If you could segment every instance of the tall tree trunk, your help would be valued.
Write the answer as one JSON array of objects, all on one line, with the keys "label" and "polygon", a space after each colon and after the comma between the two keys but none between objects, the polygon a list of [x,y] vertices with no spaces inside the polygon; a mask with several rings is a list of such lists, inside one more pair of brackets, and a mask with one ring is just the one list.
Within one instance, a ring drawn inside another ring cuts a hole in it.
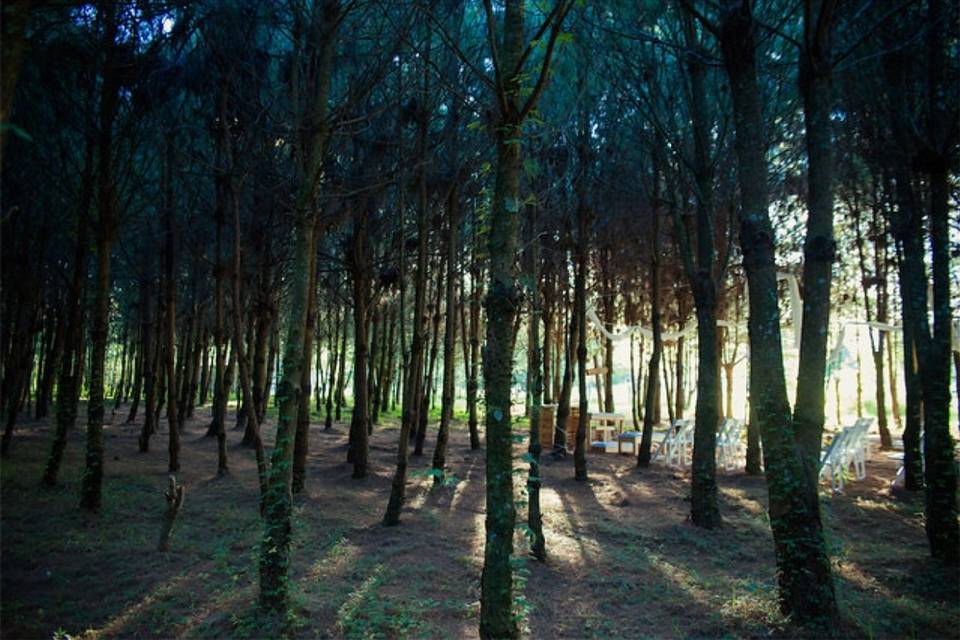
[{"label": "tall tree trunk", "polygon": [[116,192],[113,171],[113,126],[119,108],[120,70],[116,62],[117,52],[115,41],[118,28],[116,9],[106,8],[102,2],[98,7],[98,14],[102,10],[105,17],[104,36],[107,51],[101,87],[98,141],[99,158],[97,174],[99,215],[96,228],[97,262],[96,289],[91,328],[91,360],[87,424],[85,465],[81,491],[81,508],[97,512],[100,506],[104,455],[102,434],[104,415],[104,367],[109,328],[111,249],[117,229]]},{"label": "tall tree trunk", "polygon": [[528,440],[529,468],[527,481],[528,503],[527,523],[531,537],[531,554],[541,562],[546,560],[546,552],[540,501],[541,476],[540,459],[542,449],[540,439],[540,415],[543,391],[543,378],[541,358],[542,346],[540,341],[539,328],[542,314],[540,292],[540,244],[537,225],[537,206],[529,206],[530,239],[528,245],[529,261],[530,293],[529,342],[532,355],[530,373],[532,377],[532,401]]},{"label": "tall tree trunk", "polygon": [[752,403],[763,441],[763,450],[769,497],[769,509],[778,567],[779,596],[781,608],[796,624],[829,623],[837,613],[830,563],[820,521],[817,489],[805,467],[805,456],[797,449],[784,375],[774,252],[774,235],[769,216],[765,137],[756,62],[755,25],[749,3],[739,0],[725,0],[719,32],[724,62],[730,81],[735,123],[735,143],[742,203],[740,223],[740,240],[749,287],[750,386]]},{"label": "tall tree trunk", "polygon": [[113,413],[115,414],[120,405],[124,402],[124,386],[126,381],[127,369],[127,355],[129,343],[129,330],[128,323],[125,323],[121,337],[120,374],[119,379],[114,388],[114,402]]},{"label": "tall tree trunk", "polygon": [[390,408],[390,395],[393,382],[393,376],[396,348],[396,335],[397,313],[395,305],[389,304],[384,312],[385,332],[385,341],[382,347],[377,391],[378,395],[374,400],[378,407],[374,417],[374,424],[378,423],[380,414],[387,412]]},{"label": "tall tree trunk", "polygon": [[[808,166],[807,225],[804,247],[802,330],[798,370],[796,398],[793,415],[794,437],[799,446],[806,478],[801,491],[813,537],[807,542],[818,561],[812,565],[816,583],[812,585],[797,584],[798,588],[811,591],[799,594],[792,607],[800,621],[816,618],[832,619],[837,613],[829,561],[824,549],[815,547],[823,544],[817,490],[824,420],[826,355],[830,313],[831,272],[836,250],[833,228],[833,140],[831,122],[833,107],[831,43],[835,9],[835,0],[806,0],[804,7],[804,34],[800,57],[799,82],[803,100]],[[862,388],[858,376],[858,414]]]},{"label": "tall tree trunk", "polygon": [[502,42],[499,51],[500,68],[504,70],[498,100],[502,102],[496,132],[496,170],[487,251],[489,257],[488,286],[486,300],[486,346],[483,359],[483,376],[486,399],[485,423],[486,445],[486,504],[484,562],[481,580],[480,638],[516,638],[519,632],[513,613],[513,579],[511,566],[515,517],[512,465],[511,395],[514,341],[514,324],[519,298],[517,290],[515,265],[517,222],[520,205],[521,137],[519,62],[523,45],[524,8],[522,0],[508,0],[505,5]]},{"label": "tall tree trunk", "polygon": [[[604,289],[603,307],[604,311],[604,321],[612,327],[615,322],[615,294],[613,289],[612,276],[610,272],[611,249],[607,247],[601,249],[601,267],[603,271],[601,275]],[[615,412],[615,407],[613,391],[613,366],[614,344],[612,339],[604,338],[603,342],[604,348],[603,353],[605,370],[603,374],[604,385],[604,397],[603,410],[611,413]]]},{"label": "tall tree trunk", "polygon": [[[135,364],[133,374],[133,386],[130,395],[130,408],[126,422],[130,423],[134,421],[138,412],[142,391],[144,358],[143,339],[143,312],[144,302],[141,297],[138,313],[140,324],[140,328],[137,333],[136,338],[136,351]],[[139,287],[145,286],[142,279]]]},{"label": "tall tree trunk", "polygon": [[928,90],[927,103],[928,139],[939,143],[931,152],[927,170],[930,193],[929,210],[932,263],[933,315],[933,330],[926,353],[921,362],[924,416],[925,502],[925,526],[931,554],[936,559],[955,565],[960,563],[960,527],[958,523],[957,476],[953,439],[950,434],[950,372],[952,316],[950,293],[950,217],[952,145],[946,141],[953,126],[945,97],[950,90],[945,69],[947,44],[945,32],[949,14],[942,0],[931,0],[928,6],[927,54]]},{"label": "tall tree trunk", "polygon": [[153,313],[153,277],[151,268],[141,282],[142,307],[141,316],[141,326],[143,373],[143,382],[145,389],[144,421],[138,441],[139,451],[145,453],[149,451],[149,439],[155,430],[156,393],[155,362],[155,319]]},{"label": "tall tree trunk", "polygon": [[[719,393],[719,343],[717,329],[718,281],[723,281],[722,265],[716,265],[714,177],[711,159],[710,130],[714,127],[706,101],[704,56],[694,29],[693,18],[685,12],[683,24],[687,46],[691,51],[686,60],[690,78],[690,108],[694,131],[694,173],[697,201],[695,242],[679,217],[679,209],[674,206],[674,230],[680,245],[684,268],[692,289],[697,317],[698,359],[694,438],[691,480],[691,520],[695,525],[710,529],[718,527],[721,523],[716,484],[716,432],[721,411]],[[677,416],[682,417],[684,396],[682,375],[684,342],[682,336],[678,339],[677,390]],[[679,317],[682,322],[686,311],[678,303]]]},{"label": "tall tree trunk", "polygon": [[663,349],[660,298],[660,193],[658,163],[655,154],[654,161],[652,203],[652,222],[649,278],[651,291],[651,306],[652,350],[648,366],[644,405],[643,428],[637,461],[638,467],[649,467],[651,460],[653,429],[658,417],[657,413],[660,393],[660,372]]},{"label": "tall tree trunk", "polygon": [[[578,332],[577,314],[571,309],[569,317],[568,330],[564,332],[565,336],[565,352],[563,376],[559,396],[554,435],[554,457],[562,457],[566,455],[567,445],[567,422],[570,415],[573,375],[573,369],[576,365],[577,352],[576,348]],[[568,284],[568,274],[564,265],[564,285]],[[565,299],[565,308],[570,308],[568,293]],[[568,287],[564,286],[565,293]]]},{"label": "tall tree trunk", "polygon": [[[281,622],[286,616],[289,604],[289,586],[288,577],[292,497],[291,491],[293,444],[298,408],[301,401],[302,357],[309,293],[311,255],[315,247],[313,235],[314,200],[322,178],[324,150],[329,133],[327,116],[336,32],[342,18],[340,0],[324,0],[311,17],[304,43],[298,42],[302,34],[296,34],[294,47],[308,49],[314,61],[306,82],[309,90],[300,127],[301,174],[295,201],[294,248],[292,269],[289,273],[289,311],[286,317],[283,368],[277,395],[280,401],[275,446],[272,452],[263,502],[263,535],[259,565],[261,609],[272,614]],[[299,88],[296,77],[292,82],[295,102],[299,103]],[[298,58],[294,66],[300,71]],[[298,8],[296,22],[301,19]]]},{"label": "tall tree trunk", "polygon": [[[589,422],[589,408],[587,390],[587,374],[586,287],[588,264],[588,239],[590,220],[590,214],[581,194],[581,200],[577,210],[577,221],[578,225],[576,247],[577,256],[574,293],[574,313],[577,319],[577,374],[579,389],[579,412],[574,451],[575,480],[585,482],[588,478],[586,460],[586,453]],[[580,155],[585,159],[585,149]]]},{"label": "tall tree trunk", "polygon": [[[291,489],[295,495],[304,489],[306,478],[306,462],[309,451],[310,405],[310,375],[316,318],[317,258],[316,245],[310,255],[310,270],[308,288],[307,315],[304,337],[303,353],[304,363],[301,374],[301,388],[302,398],[297,415],[297,425],[294,444],[293,471]],[[315,245],[320,231],[319,218],[315,218],[312,233]]]},{"label": "tall tree trunk", "polygon": [[473,247],[471,261],[471,290],[469,315],[470,321],[470,374],[467,380],[467,390],[468,427],[470,436],[470,450],[476,450],[480,448],[479,428],[477,403],[480,369],[480,334],[482,275],[477,255],[478,247],[477,233],[474,229]]},{"label": "tall tree trunk", "polygon": [[86,142],[80,194],[77,212],[76,237],[72,280],[67,302],[64,355],[58,376],[56,394],[55,421],[51,446],[42,478],[42,485],[50,488],[56,484],[59,471],[67,441],[67,433],[74,427],[77,416],[81,373],[83,366],[84,316],[85,298],[84,294],[87,277],[87,266],[89,251],[89,226],[87,219],[93,198],[93,180],[95,144],[91,136]]},{"label": "tall tree trunk", "polygon": [[342,327],[341,340],[338,355],[339,357],[337,379],[337,386],[335,392],[335,418],[338,423],[342,418],[342,408],[344,403],[345,373],[345,368],[348,334],[348,324],[347,319],[348,313],[348,309],[345,305]]},{"label": "tall tree trunk", "polygon": [[[334,320],[334,329],[330,337],[328,366],[329,374],[329,382],[327,392],[324,428],[327,432],[332,428],[333,418],[333,406],[334,396],[338,383],[337,371],[339,338],[341,323],[340,319],[341,315],[338,309],[334,308],[333,312]],[[344,322],[345,320],[346,310],[344,310]]]},{"label": "tall tree trunk", "polygon": [[354,312],[353,400],[348,455],[348,461],[353,463],[352,477],[357,479],[366,477],[368,460],[368,418],[369,404],[367,380],[369,349],[369,342],[367,333],[370,297],[371,250],[367,231],[369,214],[368,204],[364,202],[359,211],[355,212],[353,235],[349,264],[352,272]]},{"label": "tall tree trunk", "polygon": [[175,363],[176,325],[176,296],[177,290],[175,240],[175,215],[172,184],[173,162],[173,153],[172,140],[167,137],[164,170],[164,223],[165,227],[164,268],[164,355],[166,374],[165,379],[167,398],[168,438],[168,470],[172,472],[180,469],[179,455],[181,426],[178,422],[177,399],[177,375]]},{"label": "tall tree trunk", "polygon": [[[530,95],[521,103],[521,78],[523,74],[524,26],[524,0],[507,0],[504,7],[497,79],[495,90],[498,108],[496,135],[497,162],[490,229],[488,237],[489,285],[486,301],[487,319],[487,339],[483,362],[484,387],[486,394],[486,506],[484,563],[481,582],[480,638],[517,638],[520,632],[513,611],[513,578],[511,565],[515,516],[512,464],[511,393],[514,344],[514,323],[519,303],[515,269],[517,222],[520,205],[521,142],[523,119],[535,105],[546,79],[554,46],[572,2],[558,3],[548,19],[552,24],[539,76]],[[490,10],[488,24],[490,42],[496,41],[495,18]]]},{"label": "tall tree trunk", "polygon": [[445,285],[443,277],[443,265],[441,261],[436,288],[436,295],[433,306],[431,340],[429,355],[426,365],[425,380],[423,387],[423,391],[414,451],[413,456],[422,456],[433,396],[435,365],[437,357],[439,341],[440,309]]},{"label": "tall tree trunk", "polygon": [[441,417],[433,459],[434,483],[439,485],[443,480],[448,433],[453,414],[455,373],[456,326],[455,299],[456,289],[455,285],[459,239],[458,235],[459,219],[459,189],[455,183],[451,188],[447,198],[447,216],[445,305],[446,309],[444,325],[443,369]]},{"label": "tall tree trunk", "polygon": [[[391,491],[383,521],[384,526],[397,526],[400,522],[400,516],[405,500],[405,489],[407,473],[409,444],[418,422],[419,397],[423,365],[425,312],[426,308],[427,237],[428,231],[427,217],[428,197],[425,169],[421,163],[416,179],[417,197],[417,216],[416,221],[417,242],[416,273],[414,287],[413,327],[409,357],[403,382],[401,429],[399,437],[396,469],[391,486]],[[418,118],[417,137],[417,157],[425,157],[428,123],[426,113],[420,113]],[[429,95],[429,74],[427,68],[429,61],[425,57],[422,80],[423,95]],[[401,239],[401,287],[403,282],[405,258]],[[400,311],[401,323],[405,312],[403,304],[405,290],[401,288],[401,305]],[[400,210],[402,232],[403,206]],[[401,325],[401,342],[404,333]]]}]

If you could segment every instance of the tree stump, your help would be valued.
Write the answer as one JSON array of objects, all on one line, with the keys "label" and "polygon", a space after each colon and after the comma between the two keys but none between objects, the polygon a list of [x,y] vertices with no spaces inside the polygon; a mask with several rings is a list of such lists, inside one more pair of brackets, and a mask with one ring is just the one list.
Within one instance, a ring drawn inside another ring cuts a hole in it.
[{"label": "tree stump", "polygon": [[167,551],[175,520],[182,506],[184,499],[184,488],[182,485],[178,486],[175,477],[171,475],[169,478],[169,484],[165,495],[167,506],[164,516],[158,547],[158,551]]}]

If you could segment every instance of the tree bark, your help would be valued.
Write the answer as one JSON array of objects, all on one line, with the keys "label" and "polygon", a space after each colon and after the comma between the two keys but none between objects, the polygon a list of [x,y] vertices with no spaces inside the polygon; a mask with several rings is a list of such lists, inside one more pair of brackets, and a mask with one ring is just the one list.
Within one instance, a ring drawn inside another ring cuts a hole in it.
[{"label": "tree bark", "polygon": [[[289,607],[289,586],[288,577],[292,501],[291,488],[293,444],[298,408],[301,400],[302,352],[309,296],[310,266],[314,244],[312,235],[315,197],[322,178],[324,150],[329,133],[327,121],[328,104],[336,32],[342,13],[339,0],[324,0],[312,16],[306,45],[316,57],[307,84],[310,90],[302,123],[302,136],[299,147],[302,157],[300,178],[295,203],[293,268],[289,274],[289,311],[286,319],[283,368],[277,395],[280,401],[275,446],[272,452],[263,504],[263,537],[259,564],[261,609],[283,620]],[[299,87],[294,86],[295,97],[299,98]]]},{"label": "tree bark", "polygon": [[74,427],[77,415],[83,357],[84,293],[87,277],[89,224],[87,217],[93,198],[93,178],[95,142],[89,137],[86,144],[81,184],[81,189],[76,217],[76,242],[74,252],[73,274],[67,304],[64,354],[58,375],[54,430],[50,450],[45,467],[41,484],[46,487],[55,486],[67,441],[67,433]]},{"label": "tree bark", "polygon": [[102,10],[105,17],[104,40],[106,51],[101,88],[100,102],[97,182],[99,215],[96,228],[97,262],[96,290],[91,325],[91,356],[85,462],[81,492],[81,507],[95,512],[100,508],[103,470],[104,370],[106,349],[109,331],[111,249],[116,233],[116,188],[113,172],[113,125],[119,109],[120,79],[115,40],[118,27],[115,9],[106,8],[102,2],[98,7],[98,14]]},{"label": "tree bark", "polygon": [[433,459],[434,483],[441,484],[443,480],[448,433],[453,414],[455,373],[456,324],[455,301],[456,288],[455,284],[459,238],[459,189],[455,183],[451,188],[447,200],[446,276],[445,299],[446,310],[444,328],[443,369],[441,417]]},{"label": "tree bark", "polygon": [[176,297],[177,291],[175,241],[175,215],[172,190],[173,154],[172,140],[168,138],[166,142],[164,173],[164,222],[165,226],[164,271],[164,315],[165,333],[164,357],[166,372],[166,380],[168,431],[168,470],[172,472],[180,469],[179,455],[180,449],[180,434],[181,428],[178,422],[177,399],[177,373],[175,364],[176,324]]},{"label": "tree bark", "polygon": [[820,520],[817,486],[809,481],[810,475],[795,441],[784,373],[780,332],[773,230],[769,217],[765,135],[756,61],[755,26],[749,3],[738,0],[725,0],[719,32],[724,62],[730,81],[734,115],[736,152],[742,203],[740,222],[740,240],[749,287],[750,386],[752,403],[764,446],[763,450],[769,497],[769,512],[777,559],[780,607],[797,625],[828,624],[836,617],[836,604],[830,565]]},{"label": "tree bark", "polygon": [[543,392],[542,346],[540,341],[539,328],[542,316],[540,290],[540,244],[537,225],[537,206],[532,204],[529,208],[530,239],[528,246],[529,260],[530,294],[529,343],[532,354],[530,372],[532,379],[531,412],[529,426],[529,441],[528,445],[529,467],[527,482],[528,502],[527,524],[530,531],[531,543],[531,554],[538,560],[542,562],[546,560],[546,553],[540,497],[541,479],[540,458],[542,450],[540,439],[540,416]]},{"label": "tree bark", "polygon": [[637,457],[637,467],[646,467],[650,466],[653,430],[657,417],[660,392],[660,372],[663,348],[660,300],[660,209],[660,177],[656,154],[654,158],[651,226],[651,243],[649,277],[651,292],[651,304],[652,350],[649,362],[644,404],[643,429]]}]

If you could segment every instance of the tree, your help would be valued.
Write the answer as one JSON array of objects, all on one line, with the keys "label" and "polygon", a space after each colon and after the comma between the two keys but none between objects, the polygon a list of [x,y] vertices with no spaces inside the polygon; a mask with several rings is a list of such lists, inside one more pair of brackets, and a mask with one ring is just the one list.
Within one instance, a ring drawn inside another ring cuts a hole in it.
[{"label": "tree", "polygon": [[543,90],[556,42],[572,2],[564,0],[556,2],[539,29],[540,34],[550,33],[541,68],[530,94],[523,101],[521,90],[525,64],[536,44],[524,44],[524,0],[507,0],[500,34],[497,30],[496,19],[489,0],[485,4],[490,52],[496,74],[493,86],[495,102],[496,172],[490,231],[488,236],[489,284],[486,302],[487,322],[487,341],[483,365],[484,386],[486,391],[486,432],[487,436],[486,481],[487,514],[485,527],[487,532],[481,588],[480,636],[486,638],[518,637],[518,630],[512,612],[512,574],[510,559],[512,554],[515,511],[513,500],[510,394],[513,356],[513,327],[517,305],[516,273],[514,264],[517,220],[520,204],[520,189],[522,125]]}]

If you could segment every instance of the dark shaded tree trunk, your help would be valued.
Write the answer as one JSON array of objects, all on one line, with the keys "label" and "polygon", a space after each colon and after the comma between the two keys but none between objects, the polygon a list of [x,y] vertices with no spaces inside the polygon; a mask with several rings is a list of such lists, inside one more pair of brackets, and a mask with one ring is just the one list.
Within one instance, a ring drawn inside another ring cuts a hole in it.
[{"label": "dark shaded tree trunk", "polygon": [[769,497],[769,512],[777,560],[780,606],[797,625],[828,625],[837,614],[830,563],[820,521],[818,495],[794,437],[784,374],[780,331],[773,230],[769,218],[765,136],[756,63],[755,25],[749,3],[738,0],[727,0],[724,4],[719,32],[724,62],[730,81],[735,123],[735,146],[742,203],[740,222],[740,241],[749,288],[750,386],[752,403],[763,441],[763,451]]},{"label": "dark shaded tree trunk", "polygon": [[643,427],[637,458],[637,467],[649,467],[651,460],[653,429],[658,417],[657,412],[660,393],[660,374],[663,349],[660,298],[660,205],[659,184],[660,178],[658,163],[655,154],[654,161],[652,203],[652,217],[650,264],[649,272],[651,309],[652,347],[648,370],[644,404]]},{"label": "dark shaded tree trunk", "polygon": [[[137,341],[135,364],[133,376],[133,386],[130,396],[130,411],[128,412],[127,423],[133,422],[138,414],[142,393],[143,373],[144,359],[145,355],[143,347],[143,310],[145,305],[142,297],[143,293],[141,291],[141,299],[139,305],[138,314],[140,323],[140,327],[137,333]],[[141,279],[140,286],[142,290],[145,283]]]},{"label": "dark shaded tree trunk", "polygon": [[[579,388],[579,411],[574,450],[575,481],[584,481],[588,479],[586,460],[587,439],[589,423],[589,411],[586,370],[587,366],[586,297],[586,282],[588,265],[588,237],[590,225],[590,214],[581,194],[581,200],[577,210],[577,239],[576,248],[577,258],[574,293],[574,310],[577,326],[577,376]],[[585,157],[585,150],[581,155]]]},{"label": "dark shaded tree trunk", "polygon": [[[567,449],[567,430],[566,425],[570,415],[570,407],[572,390],[573,372],[577,356],[576,344],[579,333],[578,328],[577,314],[571,310],[569,317],[568,329],[565,333],[565,354],[563,376],[558,401],[554,437],[554,457],[565,457]],[[569,297],[567,292],[569,279],[565,259],[563,268],[564,276],[565,308],[570,308]]]},{"label": "dark shaded tree trunk", "polygon": [[353,463],[352,477],[358,479],[366,477],[368,461],[368,439],[369,403],[367,379],[369,354],[368,323],[370,296],[370,285],[372,268],[371,259],[371,250],[368,233],[369,214],[368,203],[364,202],[360,210],[355,213],[353,235],[349,264],[352,274],[354,311],[353,402],[348,453],[348,461]]},{"label": "dark shaded tree trunk", "polygon": [[470,369],[466,384],[468,423],[471,450],[476,450],[480,448],[477,402],[480,370],[480,335],[482,280],[482,273],[477,255],[478,243],[476,230],[474,230],[473,247],[471,261],[471,290],[469,316],[470,323],[469,352]]},{"label": "dark shaded tree trunk", "polygon": [[117,49],[115,42],[118,27],[115,9],[109,9],[101,4],[97,9],[104,12],[104,40],[106,53],[100,99],[97,182],[99,215],[96,228],[97,268],[95,299],[91,321],[91,358],[85,460],[81,492],[81,507],[96,512],[100,507],[104,457],[102,433],[104,417],[104,369],[109,331],[111,250],[117,229],[116,192],[113,171],[113,126],[119,108],[120,88],[119,69],[116,63]]},{"label": "dark shaded tree trunk", "polygon": [[[297,71],[291,83],[298,110],[303,106],[299,150],[300,178],[295,199],[294,246],[292,269],[289,273],[289,311],[286,317],[283,368],[277,395],[280,401],[275,442],[263,498],[263,533],[259,565],[260,589],[259,608],[284,622],[289,606],[289,588],[288,575],[291,534],[292,495],[291,490],[293,445],[299,404],[302,400],[300,386],[304,364],[302,354],[309,297],[311,255],[315,246],[313,235],[314,200],[322,178],[324,150],[329,133],[327,118],[330,83],[337,27],[343,17],[339,0],[325,0],[314,11],[302,34],[297,26],[294,30],[295,61],[293,66]],[[314,61],[305,83],[308,89],[305,104],[300,106],[299,56],[307,52]],[[295,22],[301,26],[303,18],[297,7]]]},{"label": "dark shaded tree trunk", "polygon": [[458,235],[459,219],[459,189],[454,183],[447,197],[446,279],[445,292],[445,307],[442,386],[441,417],[433,459],[434,484],[442,484],[444,477],[444,471],[448,434],[453,415],[455,372],[456,326],[455,300],[456,288],[455,282],[459,239]]},{"label": "dark shaded tree trunk", "polygon": [[532,379],[531,415],[529,425],[529,440],[528,444],[529,466],[527,481],[528,503],[527,525],[530,530],[531,542],[531,553],[537,560],[546,561],[546,553],[540,497],[541,480],[540,459],[542,448],[540,440],[540,418],[543,390],[542,348],[539,329],[542,316],[540,290],[540,243],[537,225],[537,206],[532,204],[529,208],[530,238],[528,244],[529,264],[528,273],[531,283],[530,294],[529,343],[532,353],[530,372]]},{"label": "dark shaded tree trunk", "polygon": [[[947,61],[946,23],[950,20],[947,6],[940,0],[931,0],[928,7],[926,43],[928,54],[927,101],[928,139],[939,145],[931,150],[927,172],[929,188],[929,217],[932,259],[933,327],[927,346],[921,360],[924,421],[925,497],[925,527],[932,557],[948,564],[960,564],[960,527],[958,523],[957,476],[953,439],[950,433],[950,374],[952,315],[950,292],[950,219],[952,142],[946,142],[955,126],[955,115],[948,112],[946,95],[950,90],[946,73]],[[918,317],[922,309],[915,308]],[[919,302],[916,296],[910,302]],[[926,314],[925,303],[921,313]]]},{"label": "dark shaded tree trunk", "polygon": [[[306,462],[309,451],[310,405],[310,372],[312,365],[314,335],[316,320],[317,256],[315,245],[310,255],[310,270],[308,287],[307,316],[304,337],[303,353],[304,363],[301,374],[301,389],[302,397],[297,416],[297,425],[294,444],[293,470],[291,490],[293,494],[300,493],[304,489],[306,478]],[[312,233],[315,243],[320,231],[318,217],[314,222]]]},{"label": "dark shaded tree trunk", "polygon": [[156,372],[155,328],[156,324],[153,309],[153,278],[151,269],[141,282],[142,307],[141,316],[141,327],[143,370],[143,381],[145,389],[144,421],[138,441],[139,451],[144,454],[149,451],[149,438],[155,431],[156,394],[157,388],[155,371]]},{"label": "dark shaded tree trunk", "polygon": [[168,137],[166,141],[166,149],[164,171],[164,223],[165,227],[164,250],[164,276],[163,280],[164,292],[164,357],[166,372],[165,380],[167,399],[168,437],[168,470],[172,472],[180,469],[179,455],[180,449],[180,434],[181,428],[178,422],[177,399],[177,373],[175,363],[176,325],[176,297],[177,291],[175,241],[175,217],[172,186],[173,158],[172,140]]},{"label": "dark shaded tree trunk", "polygon": [[[333,404],[335,392],[339,383],[337,373],[339,336],[341,323],[339,310],[334,308],[333,314],[334,320],[334,329],[330,337],[328,366],[329,376],[329,382],[327,392],[324,428],[327,432],[332,428],[333,418]],[[344,321],[345,323],[346,311],[344,310]]]},{"label": "dark shaded tree trunk", "polygon": [[[720,415],[719,345],[717,327],[718,283],[723,281],[722,265],[716,265],[714,176],[710,135],[713,124],[706,100],[704,55],[690,15],[685,12],[683,19],[685,39],[690,52],[685,60],[690,78],[690,108],[694,134],[694,176],[697,205],[695,240],[681,220],[677,206],[673,207],[674,232],[678,241],[686,274],[691,286],[696,310],[698,363],[691,487],[691,521],[697,526],[709,529],[718,527],[722,523],[718,502],[716,478],[716,433]],[[681,417],[684,407],[683,378],[683,336],[678,341],[676,416]],[[678,305],[680,321],[685,315],[682,305]]]},{"label": "dark shaded tree trunk", "polygon": [[76,239],[72,280],[67,303],[64,354],[58,375],[55,417],[51,446],[42,478],[42,485],[50,488],[56,484],[59,471],[67,441],[67,434],[74,427],[77,416],[81,373],[83,369],[84,315],[85,298],[84,294],[87,277],[87,266],[89,251],[89,225],[87,219],[93,198],[94,142],[91,137],[86,144],[80,195],[77,212]]},{"label": "dark shaded tree trunk", "polygon": [[442,262],[437,276],[436,291],[431,319],[432,328],[430,337],[431,343],[428,360],[425,365],[425,379],[423,384],[418,417],[418,427],[413,455],[418,456],[422,455],[433,398],[435,365],[437,358],[439,343],[440,310],[445,284],[443,277],[444,266]]},{"label": "dark shaded tree trunk", "polygon": [[[425,344],[424,333],[426,306],[427,258],[428,249],[427,240],[428,229],[427,220],[428,197],[425,170],[421,164],[416,178],[417,198],[417,216],[416,220],[417,242],[416,273],[414,287],[413,327],[409,357],[407,361],[406,374],[403,384],[401,427],[399,438],[396,469],[391,486],[391,491],[383,521],[384,526],[397,526],[400,522],[400,516],[405,500],[405,489],[407,473],[409,444],[418,423],[419,395],[421,386]],[[426,113],[420,113],[418,119],[417,154],[420,158],[425,154],[428,122]],[[403,322],[405,290],[403,283],[405,258],[401,241],[400,263],[401,267],[400,317]],[[429,95],[429,76],[426,64],[430,61],[425,58],[422,83],[423,95]],[[402,231],[403,206],[400,210]],[[401,342],[405,331],[401,325]]]}]

